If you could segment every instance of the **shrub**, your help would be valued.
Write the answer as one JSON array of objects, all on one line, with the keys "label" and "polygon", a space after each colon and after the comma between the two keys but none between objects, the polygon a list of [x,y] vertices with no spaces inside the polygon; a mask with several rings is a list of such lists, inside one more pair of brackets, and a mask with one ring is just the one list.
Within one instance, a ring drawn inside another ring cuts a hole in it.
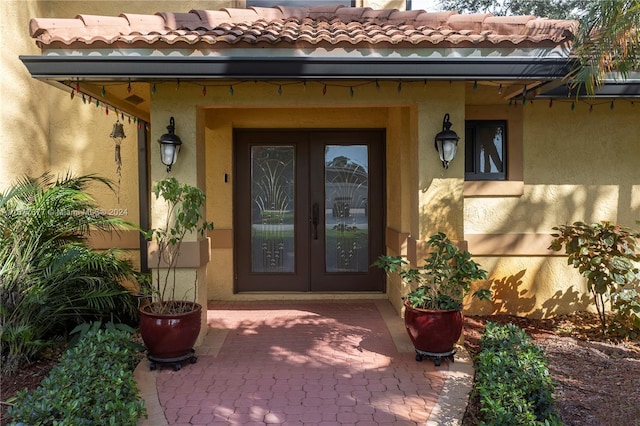
[{"label": "shrub", "polygon": [[607,332],[606,309],[608,301],[615,313],[618,324],[626,324],[633,329],[640,330],[640,297],[639,270],[637,264],[640,260],[638,241],[640,234],[624,227],[606,222],[590,224],[576,222],[572,225],[563,225],[552,228],[559,232],[553,235],[554,239],[549,249],[560,251],[564,246],[568,259],[568,264],[577,269],[587,280],[587,287],[591,293],[600,318],[603,336]]},{"label": "shrub", "polygon": [[43,348],[64,336],[77,324],[98,319],[113,319],[118,322],[134,323],[137,315],[135,298],[121,284],[126,281],[135,281],[138,275],[128,261],[122,259],[116,250],[97,251],[90,249],[86,242],[90,232],[108,232],[135,228],[120,219],[108,216],[95,202],[85,190],[89,184],[101,183],[110,187],[109,181],[91,176],[55,178],[46,174],[38,178],[25,178],[0,195],[0,316],[2,348],[2,374],[11,374],[19,367],[20,363],[38,355]]},{"label": "shrub", "polygon": [[21,391],[10,401],[15,405],[9,407],[8,414],[14,425],[26,424],[31,426],[56,424],[77,426],[88,425],[135,425],[142,416],[146,416],[146,411],[133,378],[133,370],[139,358],[131,345],[131,334],[122,330],[111,328],[106,330],[88,331],[76,346],[66,351],[51,372],[33,392]]},{"label": "shrub", "polygon": [[555,412],[553,394],[554,388],[542,350],[532,342],[525,332],[513,324],[503,325],[489,322],[481,339],[481,351],[477,357],[475,391],[479,397],[481,414],[485,424],[510,426],[515,425],[561,424],[560,419]]},{"label": "shrub", "polygon": [[[396,272],[410,289],[406,299],[413,308],[436,310],[463,309],[463,300],[471,291],[472,282],[487,278],[487,272],[476,263],[468,251],[459,249],[444,233],[440,232],[431,236],[425,245],[430,251],[424,261],[424,265],[419,268],[408,268],[406,260],[400,256],[381,255],[372,265],[381,268],[388,274]],[[481,300],[491,300],[491,290],[482,288],[470,294]]]}]

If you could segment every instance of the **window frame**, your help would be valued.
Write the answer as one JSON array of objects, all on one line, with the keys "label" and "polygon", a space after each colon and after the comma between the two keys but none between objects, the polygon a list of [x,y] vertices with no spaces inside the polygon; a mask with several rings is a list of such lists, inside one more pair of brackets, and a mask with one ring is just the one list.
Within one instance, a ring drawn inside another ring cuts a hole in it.
[{"label": "window frame", "polygon": [[470,104],[465,106],[465,120],[507,120],[507,161],[506,180],[465,180],[463,193],[464,197],[518,197],[524,195],[523,134],[523,108],[516,108],[503,104]]},{"label": "window frame", "polygon": [[[465,120],[465,181],[503,181],[507,180],[507,172],[509,165],[508,150],[508,124],[507,120]],[[480,155],[482,142],[478,136],[479,129],[502,128],[502,146],[499,148],[502,154],[500,159],[503,163],[502,172],[484,172],[480,170],[480,164],[481,160]],[[471,162],[473,171],[468,171],[468,167]]]}]

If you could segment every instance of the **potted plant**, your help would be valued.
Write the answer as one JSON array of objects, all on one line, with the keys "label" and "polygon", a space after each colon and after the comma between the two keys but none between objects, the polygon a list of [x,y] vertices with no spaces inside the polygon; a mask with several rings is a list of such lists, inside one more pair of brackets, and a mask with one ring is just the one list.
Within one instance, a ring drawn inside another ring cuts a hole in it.
[{"label": "potted plant", "polygon": [[[471,292],[471,286],[474,281],[487,278],[487,272],[481,268],[479,264],[472,260],[470,252],[461,250],[447,238],[445,234],[441,232],[430,237],[426,244],[430,254],[424,259],[424,265],[419,268],[409,268],[405,259],[400,256],[381,255],[373,265],[384,269],[387,274],[397,273],[410,290],[404,300],[405,311],[404,316],[405,326],[416,351],[416,360],[420,361],[424,355],[435,358],[435,364],[440,365],[441,358],[453,358],[455,344],[461,336],[463,323],[462,307],[464,298]],[[472,296],[482,300],[489,300],[492,292],[488,289],[482,288],[473,292]]]},{"label": "potted plant", "polygon": [[207,231],[213,229],[213,224],[205,220],[202,213],[206,198],[204,192],[196,187],[180,183],[174,176],[155,183],[154,190],[156,199],[161,197],[167,202],[167,210],[164,223],[161,227],[152,229],[146,233],[147,238],[156,243],[157,257],[156,272],[152,280],[152,302],[140,308],[140,332],[148,352],[147,356],[151,362],[150,369],[155,369],[155,362],[173,363],[175,370],[179,370],[183,360],[190,360],[193,364],[196,360],[193,348],[200,331],[202,306],[196,302],[198,277],[196,272],[194,278],[193,297],[190,301],[176,294],[176,275],[182,242],[188,234],[196,233],[200,238],[204,237]]}]

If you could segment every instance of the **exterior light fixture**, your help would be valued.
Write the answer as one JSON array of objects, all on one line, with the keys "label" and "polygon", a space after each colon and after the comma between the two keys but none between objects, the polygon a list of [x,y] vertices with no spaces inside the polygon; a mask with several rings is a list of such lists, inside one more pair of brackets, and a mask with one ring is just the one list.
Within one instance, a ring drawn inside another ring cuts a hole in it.
[{"label": "exterior light fixture", "polygon": [[450,130],[452,124],[449,120],[449,115],[447,112],[443,119],[442,131],[435,136],[435,147],[438,152],[444,168],[447,169],[450,163],[453,159],[457,151],[457,144],[460,138],[458,136],[454,131]]},{"label": "exterior light fixture", "polygon": [[167,172],[171,171],[171,167],[176,163],[182,140],[174,133],[175,125],[174,117],[171,116],[169,126],[167,126],[167,133],[162,135],[158,140],[160,147],[160,154],[162,163],[167,166]]}]

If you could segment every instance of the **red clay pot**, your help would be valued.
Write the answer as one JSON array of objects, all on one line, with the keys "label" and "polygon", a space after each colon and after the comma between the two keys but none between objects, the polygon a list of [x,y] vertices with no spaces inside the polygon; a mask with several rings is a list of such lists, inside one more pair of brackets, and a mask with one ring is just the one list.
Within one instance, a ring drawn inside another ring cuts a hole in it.
[{"label": "red clay pot", "polygon": [[461,336],[463,325],[463,316],[461,311],[457,310],[430,310],[414,308],[406,301],[404,319],[406,329],[415,348],[420,351],[436,354],[441,354],[448,353],[454,350],[454,346]]},{"label": "red clay pot", "polygon": [[196,303],[192,303],[194,307],[193,311],[177,314],[158,314],[150,312],[149,306],[144,306],[139,309],[140,317],[140,332],[149,356],[161,360],[166,359],[168,360],[187,356],[193,352],[192,350],[200,332],[201,326],[201,318],[202,306]]}]

